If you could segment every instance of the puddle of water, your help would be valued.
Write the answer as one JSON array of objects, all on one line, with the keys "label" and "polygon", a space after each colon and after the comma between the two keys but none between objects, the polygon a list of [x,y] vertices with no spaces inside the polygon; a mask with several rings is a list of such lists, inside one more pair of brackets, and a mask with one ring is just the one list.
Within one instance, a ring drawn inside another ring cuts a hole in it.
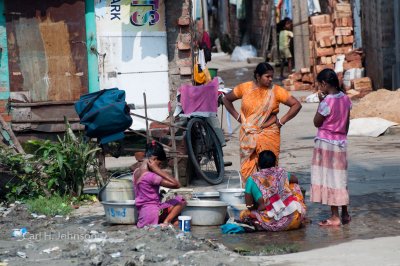
[{"label": "puddle of water", "polygon": [[327,228],[318,226],[318,222],[328,217],[330,212],[328,206],[308,203],[307,217],[311,219],[311,223],[298,230],[282,232],[262,232],[234,235],[223,235],[218,227],[205,227],[193,226],[192,231],[195,236],[210,239],[214,239],[223,244],[232,250],[238,249],[250,251],[254,254],[258,254],[273,246],[291,246],[295,245],[297,251],[304,251],[341,243],[357,239],[366,239],[389,236],[399,235],[400,229],[400,211],[399,193],[374,193],[356,196],[351,196],[351,205],[349,209],[352,219],[351,223],[344,226]]}]

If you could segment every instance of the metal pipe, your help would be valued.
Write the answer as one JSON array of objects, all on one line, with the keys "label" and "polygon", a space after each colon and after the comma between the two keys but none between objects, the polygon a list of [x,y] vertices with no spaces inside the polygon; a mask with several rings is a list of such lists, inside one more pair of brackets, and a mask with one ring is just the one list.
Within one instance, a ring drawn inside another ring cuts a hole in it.
[{"label": "metal pipe", "polygon": [[208,11],[207,0],[202,0],[202,9],[203,13],[204,27],[204,31],[209,32],[209,26],[208,15]]},{"label": "metal pipe", "polygon": [[52,102],[36,102],[22,103],[10,102],[10,106],[13,107],[29,107],[44,106],[61,105],[72,105],[76,102],[74,101],[56,101]]},{"label": "metal pipe", "polygon": [[[183,130],[187,130],[187,128],[179,126],[175,124],[172,124],[164,122],[159,121],[151,118],[146,118],[150,121],[156,122],[164,125],[178,128]],[[130,115],[134,116],[139,118],[146,119],[145,117],[131,112]]]},{"label": "metal pipe", "polygon": [[144,101],[145,118],[146,126],[147,142],[148,144],[150,141],[150,135],[148,122],[147,105],[146,93],[144,91],[143,95]]}]

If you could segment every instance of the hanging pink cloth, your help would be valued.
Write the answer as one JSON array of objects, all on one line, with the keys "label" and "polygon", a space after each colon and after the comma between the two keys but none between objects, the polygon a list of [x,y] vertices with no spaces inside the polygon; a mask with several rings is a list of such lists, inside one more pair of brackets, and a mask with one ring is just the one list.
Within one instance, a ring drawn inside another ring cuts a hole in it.
[{"label": "hanging pink cloth", "polygon": [[201,43],[204,43],[207,47],[207,48],[211,50],[211,42],[208,32],[204,31],[203,34]]},{"label": "hanging pink cloth", "polygon": [[214,79],[205,85],[195,86],[189,84],[185,84],[180,87],[180,91],[181,95],[180,101],[185,115],[195,115],[207,117],[214,116],[216,115],[218,107],[217,99],[218,97],[218,87],[219,85],[218,78],[214,78]]}]

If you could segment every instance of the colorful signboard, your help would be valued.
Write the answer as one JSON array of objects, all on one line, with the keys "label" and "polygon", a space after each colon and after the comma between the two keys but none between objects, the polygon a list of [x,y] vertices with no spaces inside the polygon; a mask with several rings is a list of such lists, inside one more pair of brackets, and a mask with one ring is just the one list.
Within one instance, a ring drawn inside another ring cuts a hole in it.
[{"label": "colorful signboard", "polygon": [[106,26],[110,32],[121,32],[125,33],[130,32],[143,32],[166,31],[165,24],[165,11],[164,0],[140,0],[136,1],[132,0],[97,0],[96,5],[97,24],[107,24],[101,26]]}]

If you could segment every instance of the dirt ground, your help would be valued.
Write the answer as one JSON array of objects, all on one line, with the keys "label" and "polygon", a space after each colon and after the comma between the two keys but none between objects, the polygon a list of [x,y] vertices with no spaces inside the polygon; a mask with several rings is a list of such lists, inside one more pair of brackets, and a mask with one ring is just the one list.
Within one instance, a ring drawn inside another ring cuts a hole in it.
[{"label": "dirt ground", "polygon": [[[249,263],[248,259],[229,251],[222,245],[209,239],[196,238],[191,235],[182,235],[179,231],[172,227],[163,228],[159,227],[148,230],[141,230],[132,225],[109,225],[106,221],[103,213],[92,214],[89,209],[98,208],[99,204],[83,207],[80,215],[69,217],[59,217],[33,218],[23,205],[15,204],[7,216],[1,218],[0,247],[0,262],[7,263],[2,265],[42,265],[46,264],[53,265],[237,265],[245,263]],[[26,227],[29,231],[24,237],[16,238],[11,237],[12,229]]]}]

